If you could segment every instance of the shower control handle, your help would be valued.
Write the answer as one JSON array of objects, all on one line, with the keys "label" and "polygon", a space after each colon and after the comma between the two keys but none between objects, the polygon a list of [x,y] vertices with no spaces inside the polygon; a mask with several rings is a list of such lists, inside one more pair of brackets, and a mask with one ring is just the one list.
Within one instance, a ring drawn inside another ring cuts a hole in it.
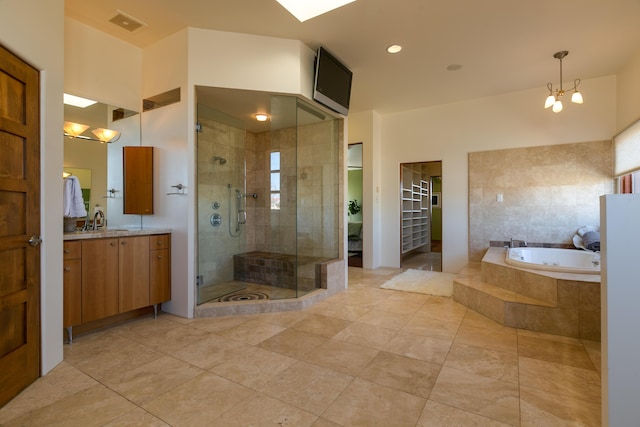
[{"label": "shower control handle", "polygon": [[221,225],[222,223],[222,218],[220,214],[216,213],[215,213],[210,216],[210,223],[213,227],[217,227]]}]

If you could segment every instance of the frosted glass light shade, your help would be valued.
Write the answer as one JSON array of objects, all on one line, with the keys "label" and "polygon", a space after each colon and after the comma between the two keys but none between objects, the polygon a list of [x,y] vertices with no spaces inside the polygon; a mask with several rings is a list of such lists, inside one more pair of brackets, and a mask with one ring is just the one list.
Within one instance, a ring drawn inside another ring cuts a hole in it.
[{"label": "frosted glass light shade", "polygon": [[120,135],[120,132],[108,129],[98,128],[91,131],[97,138],[101,143],[108,142],[112,142],[118,139]]},{"label": "frosted glass light shade", "polygon": [[552,111],[555,113],[561,112],[563,108],[562,102],[559,100],[558,100],[553,104]]},{"label": "frosted glass light shade", "polygon": [[77,123],[65,121],[64,124],[63,129],[64,133],[70,136],[76,137],[80,135],[89,128],[89,127],[90,126]]},{"label": "frosted glass light shade", "polygon": [[554,95],[550,94],[546,99],[545,103],[544,108],[548,108],[554,105],[555,101],[556,101]]},{"label": "frosted glass light shade", "polygon": [[572,95],[571,101],[574,103],[581,104],[583,103],[583,98],[581,94],[581,92],[575,91]]}]

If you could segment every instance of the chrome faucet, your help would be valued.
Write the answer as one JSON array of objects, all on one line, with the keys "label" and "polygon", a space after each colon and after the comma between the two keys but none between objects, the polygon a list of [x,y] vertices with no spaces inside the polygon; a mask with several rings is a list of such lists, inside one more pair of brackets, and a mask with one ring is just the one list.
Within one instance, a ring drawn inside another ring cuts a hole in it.
[{"label": "chrome faucet", "polygon": [[510,248],[523,247],[521,246],[527,247],[527,242],[523,240],[516,240],[518,239],[511,238],[510,241]]}]

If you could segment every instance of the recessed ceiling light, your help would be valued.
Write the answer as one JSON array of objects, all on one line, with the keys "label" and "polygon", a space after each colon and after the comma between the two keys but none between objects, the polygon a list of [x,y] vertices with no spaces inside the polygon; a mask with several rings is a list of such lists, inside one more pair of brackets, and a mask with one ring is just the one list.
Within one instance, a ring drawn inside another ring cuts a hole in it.
[{"label": "recessed ceiling light", "polygon": [[262,113],[258,113],[254,115],[257,121],[264,122],[268,120],[269,118],[270,117],[266,114]]},{"label": "recessed ceiling light", "polygon": [[305,21],[355,1],[356,0],[303,0],[305,1],[297,0],[275,0],[279,3],[288,11],[301,22]]},{"label": "recessed ceiling light", "polygon": [[96,101],[64,93],[63,96],[63,100],[64,104],[70,105],[81,108],[85,108],[98,102]]},{"label": "recessed ceiling light", "polygon": [[462,67],[462,65],[458,64],[452,64],[446,67],[448,68],[445,68],[449,71],[456,71],[461,69]]},{"label": "recessed ceiling light", "polygon": [[399,53],[402,49],[402,47],[401,45],[393,44],[389,46],[386,49],[388,53],[393,54]]}]

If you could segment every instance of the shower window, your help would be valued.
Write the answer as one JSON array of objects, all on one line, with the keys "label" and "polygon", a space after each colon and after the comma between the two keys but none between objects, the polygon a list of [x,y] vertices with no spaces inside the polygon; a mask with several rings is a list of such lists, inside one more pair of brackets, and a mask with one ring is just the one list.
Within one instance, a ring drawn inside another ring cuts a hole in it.
[{"label": "shower window", "polygon": [[281,193],[280,180],[280,151],[273,151],[270,155],[270,198],[271,202],[270,205],[272,210],[280,210]]}]

